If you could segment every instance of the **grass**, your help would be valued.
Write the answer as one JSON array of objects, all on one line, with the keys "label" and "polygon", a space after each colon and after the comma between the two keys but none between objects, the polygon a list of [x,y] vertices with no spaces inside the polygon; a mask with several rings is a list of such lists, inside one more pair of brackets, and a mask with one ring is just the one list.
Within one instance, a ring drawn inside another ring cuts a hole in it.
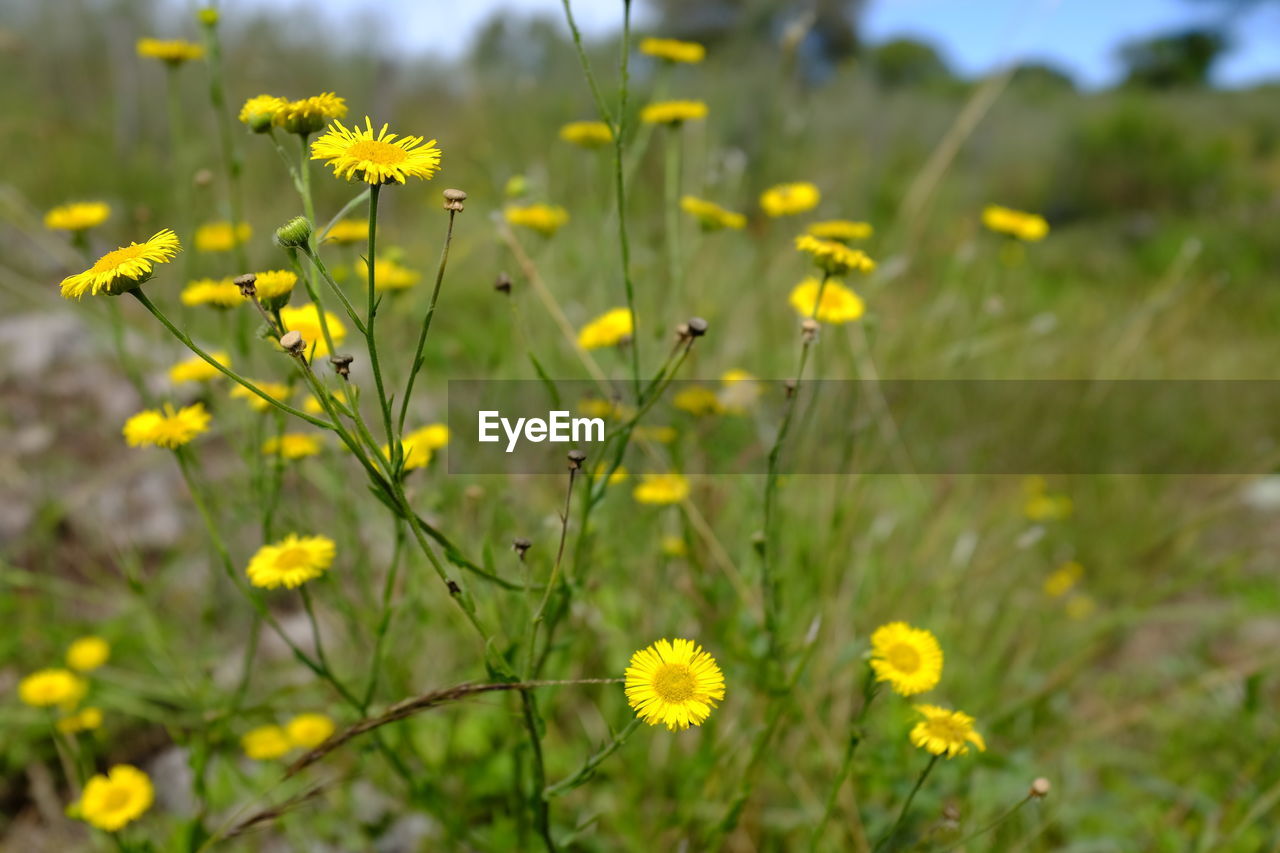
[{"label": "grass", "polygon": [[[297,594],[269,594],[270,613],[308,654],[320,635],[335,679],[360,691],[380,648],[383,665],[363,710],[299,663],[226,579],[177,468],[164,451],[124,449],[118,425],[141,404],[112,355],[106,299],[66,305],[51,285],[80,264],[65,244],[39,228],[38,211],[73,197],[103,197],[116,213],[94,240],[105,249],[177,221],[224,218],[220,152],[202,64],[179,70],[185,163],[219,177],[186,183],[193,210],[176,209],[161,69],[131,56],[132,39],[158,29],[143,4],[118,14],[121,30],[53,28],[47,8],[5,12],[23,51],[0,54],[1,87],[0,136],[23,165],[5,177],[0,291],[8,331],[50,317],[69,322],[46,357],[29,341],[0,374],[7,485],[20,515],[2,554],[0,685],[57,662],[70,639],[94,631],[112,640],[112,662],[92,679],[105,727],[77,742],[86,765],[139,764],[166,781],[159,803],[124,837],[191,851],[264,809],[260,825],[220,846],[364,849],[399,832],[444,849],[534,849],[545,833],[559,849],[804,849],[823,811],[861,700],[868,634],[895,618],[933,630],[947,654],[942,686],[922,698],[973,713],[989,750],[936,765],[890,847],[945,851],[1005,815],[1043,775],[1054,788],[969,844],[968,850],[1266,850],[1277,836],[1276,609],[1271,514],[1240,501],[1244,477],[1050,477],[1050,488],[1073,498],[1071,519],[1029,522],[1019,477],[859,474],[843,447],[832,452],[833,477],[781,477],[770,556],[777,583],[776,637],[761,622],[763,479],[743,476],[696,478],[686,508],[641,507],[624,485],[608,490],[582,525],[583,482],[572,499],[564,561],[556,568],[567,477],[449,476],[441,458],[405,479],[405,500],[485,572],[516,586],[564,577],[544,604],[446,563],[447,577],[463,582],[491,639],[483,645],[414,542],[362,485],[363,472],[339,446],[288,467],[263,464],[258,448],[283,422],[227,397],[230,383],[174,392],[162,372],[185,353],[133,300],[121,300],[130,346],[157,397],[206,401],[216,428],[192,447],[196,482],[235,567],[286,532],[324,532],[339,542],[336,568],[309,587],[312,621]],[[683,129],[684,190],[748,212],[764,186],[803,178],[822,186],[825,201],[812,218],[752,220],[746,231],[703,235],[682,215],[683,302],[667,291],[662,138],[630,156],[627,213],[643,379],[653,375],[675,324],[697,314],[710,322],[680,375],[713,382],[731,367],[782,380],[794,373],[800,336],[785,296],[807,270],[790,243],[803,220],[839,216],[872,220],[877,275],[851,283],[869,303],[861,327],[823,328],[806,376],[909,378],[1269,378],[1279,297],[1271,286],[1278,129],[1267,92],[1027,96],[1013,81],[926,194],[920,175],[966,103],[963,98],[878,89],[852,66],[821,90],[798,87],[777,55],[761,47],[758,63],[716,58],[660,81],[670,96],[705,98],[711,117]],[[609,150],[584,153],[555,139],[559,124],[595,113],[570,43],[511,35],[523,50],[450,68],[384,64],[372,53],[320,49],[305,30],[225,25],[228,104],[267,90],[296,97],[334,89],[362,116],[440,139],[445,170],[432,182],[382,192],[378,244],[396,248],[423,281],[379,305],[378,343],[389,388],[406,382],[448,220],[439,191],[466,189],[408,426],[445,419],[448,378],[580,380],[588,375],[530,281],[535,274],[573,328],[624,301]],[[616,683],[465,694],[359,737],[286,781],[283,762],[247,762],[237,742],[247,729],[315,709],[348,726],[404,700],[470,681],[617,679],[632,652],[665,635],[697,638],[725,669],[727,698],[702,727],[678,734],[642,727],[614,742],[633,717]],[[73,791],[45,716],[5,693],[0,792],[14,849],[106,847],[59,812]],[[868,849],[886,835],[929,757],[909,744],[910,703],[881,695],[817,849]],[[248,357],[235,352],[241,317],[179,306],[180,275],[237,275],[228,256],[188,253],[145,289],[198,343],[230,349],[244,376],[287,381],[290,365],[252,336]],[[288,266],[269,235],[301,209],[275,151],[237,125],[255,270]],[[497,218],[511,176],[524,175],[531,200],[566,205],[573,219],[553,238],[514,234],[526,259],[513,255]],[[1049,213],[1054,231],[1012,265],[977,216],[989,200]],[[1079,560],[1094,611],[1074,620],[1041,584],[1066,559]],[[312,171],[318,220],[325,221],[361,188]],[[617,45],[587,46],[607,105],[615,110]],[[365,418],[381,441],[381,412],[350,323]],[[631,352],[598,351],[600,368],[624,389],[632,380]],[[659,82],[648,64],[634,64],[628,122]],[[1126,115],[1143,128],[1174,127],[1178,150],[1133,137]],[[676,462],[714,454],[683,421]],[[159,758],[201,770],[200,785],[157,771]],[[537,764],[550,787],[544,832],[534,790]],[[358,250],[324,248],[326,264],[349,268]],[[683,538],[687,556],[664,556],[663,536]],[[509,298],[490,286],[502,271],[515,279]],[[509,545],[518,536],[534,541],[523,563]],[[525,640],[536,612],[551,624]],[[363,306],[360,280],[341,284]],[[903,198],[925,199],[905,220]],[[89,5],[67,14],[102,21]]]}]

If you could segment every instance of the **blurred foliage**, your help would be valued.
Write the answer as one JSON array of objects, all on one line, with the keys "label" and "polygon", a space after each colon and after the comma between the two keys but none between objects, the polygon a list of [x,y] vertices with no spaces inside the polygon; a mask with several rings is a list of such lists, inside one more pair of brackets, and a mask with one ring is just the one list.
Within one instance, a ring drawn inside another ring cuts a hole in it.
[{"label": "blurred foliage", "polygon": [[1120,57],[1126,68],[1125,85],[1155,88],[1169,88],[1185,86],[1203,86],[1208,83],[1214,64],[1226,53],[1229,43],[1224,34],[1216,30],[1193,29],[1130,42],[1120,49]]}]

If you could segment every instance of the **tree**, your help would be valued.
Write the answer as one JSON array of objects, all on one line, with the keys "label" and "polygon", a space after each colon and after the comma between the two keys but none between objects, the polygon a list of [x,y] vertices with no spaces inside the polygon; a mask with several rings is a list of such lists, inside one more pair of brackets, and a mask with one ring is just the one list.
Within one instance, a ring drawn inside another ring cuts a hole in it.
[{"label": "tree", "polygon": [[1120,56],[1127,68],[1125,85],[1152,88],[1164,88],[1207,85],[1213,65],[1228,48],[1227,38],[1219,31],[1212,29],[1191,29],[1131,42],[1121,47]]},{"label": "tree", "polygon": [[951,81],[953,76],[947,64],[935,47],[925,42],[907,38],[897,38],[874,46],[867,53],[867,65],[880,84],[887,87],[922,86]]},{"label": "tree", "polygon": [[808,36],[825,61],[837,61],[855,53],[859,44],[856,22],[867,0],[649,0],[659,20],[657,31],[665,35],[712,44],[736,37],[757,41],[775,41],[789,23],[806,18],[811,23]]}]

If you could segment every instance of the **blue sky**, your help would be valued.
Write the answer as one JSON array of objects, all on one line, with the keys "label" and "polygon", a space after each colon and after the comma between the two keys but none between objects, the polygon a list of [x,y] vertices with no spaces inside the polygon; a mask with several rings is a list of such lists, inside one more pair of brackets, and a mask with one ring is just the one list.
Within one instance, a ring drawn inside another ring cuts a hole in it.
[{"label": "blue sky", "polygon": [[[1118,71],[1114,53],[1118,44],[1134,37],[1211,20],[1218,4],[1192,0],[871,0],[865,26],[872,41],[903,35],[922,37],[936,43],[957,69],[967,74],[980,73],[1017,57],[1046,59],[1067,68],[1085,85],[1100,86],[1115,81]],[[397,22],[388,29],[399,47],[456,56],[477,26],[496,10],[514,10],[561,15],[561,0],[326,0],[322,3],[306,3],[307,10],[322,9],[335,25],[357,13]],[[1280,78],[1280,3],[1265,3],[1235,23],[1237,48],[1221,65],[1217,82],[1227,85],[1246,84],[1263,78]],[[574,8],[583,30],[601,34],[619,26],[620,0],[575,0]],[[280,0],[222,0],[228,11],[237,6],[281,6]]]}]

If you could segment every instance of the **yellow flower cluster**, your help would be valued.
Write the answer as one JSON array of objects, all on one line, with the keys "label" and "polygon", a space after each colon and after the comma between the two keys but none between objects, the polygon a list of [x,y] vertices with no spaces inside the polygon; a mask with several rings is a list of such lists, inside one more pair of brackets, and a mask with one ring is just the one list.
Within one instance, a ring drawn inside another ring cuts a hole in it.
[{"label": "yellow flower cluster", "polygon": [[617,345],[630,339],[634,329],[633,316],[628,308],[614,308],[588,323],[580,330],[577,341],[580,347],[587,350]]},{"label": "yellow flower cluster", "polygon": [[[288,132],[304,136],[317,132],[330,123],[347,115],[347,107],[344,99],[331,92],[326,92],[319,95],[291,101],[286,101],[276,106],[272,119],[273,125],[281,128]],[[259,96],[259,108],[266,108],[266,96]]]},{"label": "yellow flower cluster", "polygon": [[1041,216],[997,205],[989,205],[983,210],[982,219],[984,226],[993,231],[1007,235],[1026,242],[1041,241],[1049,232],[1049,226],[1046,220]]},{"label": "yellow flower cluster", "polygon": [[293,717],[283,726],[273,724],[257,727],[245,733],[241,739],[241,747],[249,759],[260,761],[273,760],[286,754],[296,748],[311,749],[326,741],[333,733],[336,727],[332,719],[325,715],[317,713],[303,713]]},{"label": "yellow flower cluster", "polygon": [[743,229],[746,224],[746,218],[743,214],[730,211],[712,202],[692,196],[687,195],[682,198],[680,203],[683,210],[697,219],[704,229],[710,231],[724,228],[735,229]]},{"label": "yellow flower cluster", "polygon": [[693,64],[700,63],[705,57],[705,47],[700,43],[667,38],[647,37],[640,42],[639,49],[641,53],[671,62]]},{"label": "yellow flower cluster", "polygon": [[612,143],[614,138],[611,126],[602,121],[575,121],[563,125],[558,133],[562,140],[586,148],[597,148]]},{"label": "yellow flower cluster", "polygon": [[44,224],[47,229],[54,230],[83,231],[101,224],[110,217],[110,208],[105,202],[74,202],[52,208],[44,215]]},{"label": "yellow flower cluster", "polygon": [[76,708],[89,690],[89,682],[79,673],[88,673],[101,667],[110,659],[111,645],[101,636],[89,635],[74,640],[68,648],[65,657],[67,668],[46,668],[28,675],[18,683],[18,696],[23,703],[35,707],[59,707],[63,713],[55,723],[58,730],[66,735],[100,728],[103,717],[101,709],[91,706]]},{"label": "yellow flower cluster", "polygon": [[651,103],[641,110],[640,117],[642,122],[652,124],[662,124],[670,126],[678,126],[688,121],[704,119],[708,113],[708,108],[705,102],[692,100],[671,100]]},{"label": "yellow flower cluster", "polygon": [[529,228],[546,236],[554,235],[569,219],[568,211],[560,206],[553,206],[539,203],[527,205],[508,205],[504,211],[504,218],[509,224]]},{"label": "yellow flower cluster", "polygon": [[253,131],[257,133],[264,133],[269,131],[273,125],[277,114],[289,103],[286,99],[274,95],[264,94],[248,99],[242,107],[238,117],[241,122],[245,124]]}]

